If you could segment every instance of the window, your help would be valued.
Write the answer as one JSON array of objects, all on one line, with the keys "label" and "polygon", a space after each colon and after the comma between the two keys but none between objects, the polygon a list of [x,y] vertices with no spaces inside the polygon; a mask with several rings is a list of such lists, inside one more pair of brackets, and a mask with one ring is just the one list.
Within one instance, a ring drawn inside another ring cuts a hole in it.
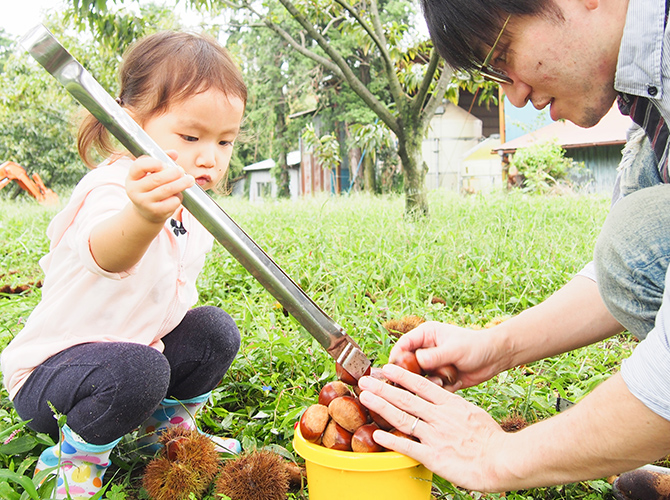
[{"label": "window", "polygon": [[258,198],[270,198],[272,194],[272,186],[271,182],[258,182],[257,185],[257,194]]}]

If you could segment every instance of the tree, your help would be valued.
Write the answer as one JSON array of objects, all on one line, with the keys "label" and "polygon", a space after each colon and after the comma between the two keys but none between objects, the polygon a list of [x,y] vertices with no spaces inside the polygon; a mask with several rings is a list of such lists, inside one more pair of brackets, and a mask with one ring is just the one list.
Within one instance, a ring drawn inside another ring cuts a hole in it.
[{"label": "tree", "polygon": [[[483,81],[458,74],[452,83],[453,72],[445,66],[429,42],[423,41],[407,48],[410,29],[405,20],[416,10],[409,0],[381,0],[381,15],[378,0],[361,0],[353,5],[344,0],[267,0],[262,4],[248,0],[188,0],[189,4],[199,9],[218,12],[225,7],[237,14],[243,10],[253,16],[254,22],[246,21],[249,26],[260,23],[272,31],[297,53],[317,64],[323,71],[322,85],[331,85],[344,93],[349,89],[366,108],[394,134],[397,140],[397,153],[401,162],[407,215],[424,215],[428,213],[425,184],[426,166],[422,159],[422,142],[435,110],[446,96],[456,100],[459,86],[480,87]],[[81,18],[95,21],[91,26],[105,27],[110,33],[115,30],[97,20],[106,13],[108,0],[71,0]],[[276,125],[276,118],[285,115],[278,104],[268,118]],[[492,87],[484,86],[480,99],[492,96]],[[284,125],[280,122],[271,135],[283,133]],[[366,120],[358,123],[370,123],[375,120]]]},{"label": "tree", "polygon": [[[404,178],[405,206],[406,213],[410,215],[424,215],[428,213],[425,184],[426,168],[421,158],[422,142],[427,128],[437,106],[441,103],[452,77],[452,72],[442,64],[436,50],[431,50],[424,65],[419,86],[413,91],[402,85],[400,73],[403,69],[397,64],[401,59],[398,47],[401,37],[408,29],[390,20],[384,23],[378,9],[377,0],[370,0],[353,5],[343,0],[306,1],[277,0],[298,26],[278,22],[284,18],[275,3],[268,3],[265,11],[261,12],[251,3],[244,1],[240,6],[254,12],[266,25],[302,55],[316,62],[337,78],[345,82],[365,104],[395,135],[398,141],[398,154],[401,158]],[[340,35],[347,29],[361,37],[373,58],[381,61],[384,70],[378,76],[383,78],[385,86],[382,93],[375,93],[364,83],[367,66],[347,52]]]},{"label": "tree", "polygon": [[356,124],[352,126],[352,143],[359,147],[363,152],[362,161],[364,182],[366,191],[373,192],[377,191],[376,174],[375,168],[376,162],[376,152],[384,147],[390,146],[391,140],[387,129],[380,124],[375,123],[366,125]]},{"label": "tree", "polygon": [[289,169],[287,163],[287,154],[297,146],[300,131],[308,117],[301,119],[290,119],[291,113],[315,106],[312,79],[314,64],[299,55],[284,41],[266,29],[253,29],[243,11],[234,13],[235,18],[229,20],[227,45],[231,53],[241,64],[248,90],[247,108],[242,135],[236,146],[236,151],[247,165],[270,157],[276,161],[272,172],[277,180],[278,196],[289,197]]},{"label": "tree", "polygon": [[[410,6],[389,0],[384,6],[385,20],[379,13],[377,0],[365,0],[357,4],[350,4],[345,0],[277,0],[270,0],[261,8],[247,0],[234,4],[225,0],[191,0],[192,5],[204,9],[218,8],[225,5],[245,9],[280,37],[297,52],[317,63],[335,78],[346,83],[358,97],[395,135],[398,141],[398,153],[402,163],[407,214],[422,215],[428,212],[425,184],[426,169],[421,157],[422,141],[434,111],[441,102],[453,73],[442,64],[436,51],[431,50],[422,66],[413,65],[411,71],[421,70],[420,84],[413,90],[403,86],[402,66],[398,64],[402,59],[402,52],[398,47],[402,38],[407,32],[409,26],[394,22],[388,13],[411,12]],[[367,52],[367,61],[379,61],[383,70],[375,76],[382,79],[383,86],[364,83],[369,66],[351,50],[351,43],[347,44],[347,37],[354,35],[359,39],[358,48],[364,47]],[[72,0],[80,17],[94,20],[106,12],[106,0]]]},{"label": "tree", "polygon": [[9,56],[14,45],[14,42],[11,37],[7,34],[3,28],[0,28],[0,73],[2,73],[5,64],[9,58]]},{"label": "tree", "polygon": [[[0,61],[4,70],[0,72],[0,85],[3,91],[0,101],[0,161],[12,160],[23,166],[30,173],[37,171],[48,185],[73,185],[87,172],[77,153],[75,136],[82,108],[63,88],[58,82],[24,52],[14,51],[15,42],[8,43],[0,31]],[[68,49],[95,77],[112,95],[118,94],[117,69],[121,59],[120,55],[127,45],[150,30],[179,27],[169,9],[152,6],[144,6],[139,16],[123,11],[88,18],[96,35],[91,43],[81,44],[77,33],[73,34],[68,28],[74,23],[82,32],[86,32],[88,26],[74,9],[50,16],[46,23],[49,28]]]}]

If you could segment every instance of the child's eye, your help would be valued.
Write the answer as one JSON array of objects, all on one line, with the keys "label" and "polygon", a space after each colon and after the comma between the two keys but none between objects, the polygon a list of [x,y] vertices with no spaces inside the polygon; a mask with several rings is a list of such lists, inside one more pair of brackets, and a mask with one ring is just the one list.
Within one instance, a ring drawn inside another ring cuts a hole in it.
[{"label": "child's eye", "polygon": [[197,138],[192,136],[186,135],[182,135],[182,137],[185,141],[190,142],[195,142],[199,139]]},{"label": "child's eye", "polygon": [[224,146],[231,146],[233,145],[233,141],[226,141],[224,140],[219,142],[219,145]]}]

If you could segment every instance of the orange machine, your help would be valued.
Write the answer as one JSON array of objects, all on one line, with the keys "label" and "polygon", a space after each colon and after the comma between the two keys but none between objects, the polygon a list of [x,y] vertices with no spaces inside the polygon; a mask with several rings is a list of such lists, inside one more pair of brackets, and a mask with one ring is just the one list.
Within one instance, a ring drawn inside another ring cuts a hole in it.
[{"label": "orange machine", "polygon": [[37,173],[33,173],[31,178],[22,167],[14,162],[8,161],[0,166],[0,190],[12,181],[16,181],[20,187],[31,195],[41,204],[49,205],[58,203],[58,198],[57,194],[45,186],[41,178]]}]

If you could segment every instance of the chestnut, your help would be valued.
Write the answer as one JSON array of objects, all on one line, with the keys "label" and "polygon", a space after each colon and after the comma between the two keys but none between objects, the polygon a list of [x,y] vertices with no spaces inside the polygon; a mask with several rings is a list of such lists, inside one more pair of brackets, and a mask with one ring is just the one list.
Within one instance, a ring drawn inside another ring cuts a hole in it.
[{"label": "chestnut", "polygon": [[307,408],[301,417],[299,425],[301,434],[307,441],[318,442],[326,427],[330,419],[327,406],[319,404],[314,404]]},{"label": "chestnut", "polygon": [[352,451],[360,453],[380,452],[384,450],[383,447],[374,441],[373,436],[374,431],[380,429],[375,423],[371,423],[360,426],[355,432],[352,437],[351,444]]},{"label": "chestnut", "polygon": [[338,424],[334,420],[330,420],[322,436],[322,445],[327,448],[336,450],[347,451],[351,451],[351,444],[352,434]]},{"label": "chestnut", "polygon": [[180,436],[176,436],[165,444],[166,456],[169,461],[174,462],[179,459],[179,455],[183,452],[184,445],[188,443],[189,439],[187,436],[182,435]]},{"label": "chestnut", "polygon": [[[336,374],[339,380],[343,382],[352,386],[357,386],[357,379],[346,370],[342,366],[339,362],[336,362]],[[371,368],[370,366],[363,375],[369,375]]]},{"label": "chestnut", "polygon": [[368,422],[368,414],[367,410],[360,402],[357,398],[350,396],[342,396],[333,400],[328,407],[328,411],[332,419],[349,432],[353,433],[361,426]]},{"label": "chestnut", "polygon": [[402,351],[392,363],[403,368],[413,373],[421,375],[422,371],[421,367],[418,362],[415,352]]},{"label": "chestnut", "polygon": [[437,371],[442,378],[446,380],[446,382],[450,385],[455,383],[457,379],[457,368],[453,365],[448,365],[443,367],[442,367]]},{"label": "chestnut", "polygon": [[344,382],[338,380],[330,382],[323,386],[319,394],[318,403],[325,406],[328,406],[332,400],[338,397],[347,395],[351,397],[351,392],[348,387]]},{"label": "chestnut", "polygon": [[418,441],[419,440],[399,430],[395,428],[387,432],[394,435],[395,436],[404,438],[409,439],[414,441]]},{"label": "chestnut", "polygon": [[374,423],[378,425],[380,429],[387,431],[393,430],[393,426],[380,415],[376,412],[370,409],[367,410],[369,414]]}]

